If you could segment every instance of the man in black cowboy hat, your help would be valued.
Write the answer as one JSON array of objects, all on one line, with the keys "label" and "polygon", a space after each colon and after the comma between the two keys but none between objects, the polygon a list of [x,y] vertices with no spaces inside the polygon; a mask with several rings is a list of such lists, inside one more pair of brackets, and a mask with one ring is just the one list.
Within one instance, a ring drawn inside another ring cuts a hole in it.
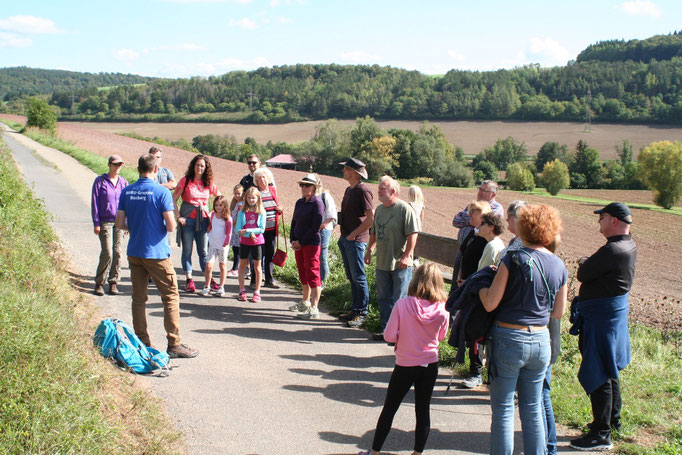
[{"label": "man in black cowboy hat", "polygon": [[637,253],[637,249],[630,233],[632,218],[630,210],[626,204],[615,202],[593,212],[599,215],[600,233],[606,237],[607,243],[591,256],[580,259],[576,277],[581,283],[578,300],[571,307],[571,319],[574,325],[570,332],[579,334],[579,345],[582,355],[582,362],[577,376],[585,391],[589,394],[592,406],[593,418],[588,434],[571,441],[571,447],[580,450],[611,449],[611,429],[620,430],[621,400],[619,372],[630,363],[630,351],[628,327],[629,293],[634,279]]},{"label": "man in black cowboy hat", "polygon": [[369,231],[374,219],[374,209],[372,192],[361,180],[368,177],[364,162],[350,157],[347,161],[340,163],[343,167],[343,177],[349,184],[342,201],[339,222],[341,233],[338,244],[342,257],[346,275],[350,282],[353,302],[353,306],[351,311],[339,317],[351,327],[358,327],[363,323],[369,308],[369,288],[366,277],[364,259],[365,252],[369,238]]}]

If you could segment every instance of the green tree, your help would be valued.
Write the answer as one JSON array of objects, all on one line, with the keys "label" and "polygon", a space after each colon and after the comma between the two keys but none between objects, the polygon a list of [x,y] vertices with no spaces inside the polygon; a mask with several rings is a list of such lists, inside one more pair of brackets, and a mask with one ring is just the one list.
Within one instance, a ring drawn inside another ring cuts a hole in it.
[{"label": "green tree", "polygon": [[619,158],[620,163],[624,168],[628,163],[632,162],[633,156],[633,147],[629,140],[630,139],[625,139],[621,145],[616,146],[617,154]]},{"label": "green tree", "polygon": [[477,178],[475,179],[477,182],[482,180],[498,180],[498,170],[495,165],[491,162],[486,160],[479,160],[472,166],[476,177],[476,172],[480,172],[479,176],[481,177],[481,180]]},{"label": "green tree", "polygon": [[54,134],[56,127],[57,113],[53,109],[45,100],[35,97],[29,100],[27,108],[27,120],[26,127],[34,126],[43,129],[48,130]]},{"label": "green tree", "polygon": [[682,193],[682,143],[678,142],[662,141],[653,143],[643,149],[638,157],[640,178],[652,188],[654,193],[654,203],[666,209],[670,209],[678,202]]},{"label": "green tree", "polygon": [[507,186],[514,191],[531,191],[535,189],[535,182],[532,173],[528,167],[521,163],[516,163],[510,164],[507,170]]},{"label": "green tree", "polygon": [[542,183],[547,191],[552,195],[556,195],[563,189],[568,187],[570,183],[569,171],[567,165],[559,159],[553,161],[546,164],[543,170],[542,177]]},{"label": "green tree", "polygon": [[593,148],[589,147],[585,141],[581,140],[577,144],[575,156],[570,169],[571,173],[571,182],[574,188],[600,188],[603,186],[602,167],[600,161],[600,156],[599,151]]},{"label": "green tree", "polygon": [[564,144],[560,144],[556,142],[545,142],[536,155],[535,164],[538,172],[542,172],[546,163],[559,159],[565,163],[568,161],[568,146]]},{"label": "green tree", "polygon": [[483,151],[486,160],[492,162],[500,170],[506,170],[509,165],[516,162],[522,162],[526,160],[527,156],[527,149],[524,143],[517,143],[513,137],[508,137],[504,139],[498,139],[494,146],[488,148]]}]

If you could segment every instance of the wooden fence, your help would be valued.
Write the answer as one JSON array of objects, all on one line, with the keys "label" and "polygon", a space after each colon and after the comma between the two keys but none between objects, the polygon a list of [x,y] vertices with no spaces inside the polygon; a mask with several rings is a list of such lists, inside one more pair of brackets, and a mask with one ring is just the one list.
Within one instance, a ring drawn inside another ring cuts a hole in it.
[{"label": "wooden fence", "polygon": [[[417,242],[415,249],[414,255],[448,267],[452,267],[454,260],[459,249],[459,245],[456,239],[438,236],[422,232],[418,236]],[[447,282],[451,282],[451,274],[444,273],[444,278]]]}]

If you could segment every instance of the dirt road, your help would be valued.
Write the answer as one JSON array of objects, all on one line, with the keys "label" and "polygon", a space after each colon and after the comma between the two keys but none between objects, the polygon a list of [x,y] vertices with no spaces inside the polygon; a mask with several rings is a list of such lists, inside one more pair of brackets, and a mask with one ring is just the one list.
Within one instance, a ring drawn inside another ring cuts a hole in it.
[{"label": "dirt road", "polygon": [[[260,304],[238,302],[235,298],[236,279],[228,282],[228,298],[203,298],[195,294],[181,296],[181,332],[183,341],[202,351],[196,359],[172,361],[173,370],[167,378],[139,376],[167,405],[169,413],[186,440],[190,451],[195,454],[352,454],[369,447],[394,361],[392,350],[386,344],[369,341],[367,332],[346,328],[325,314],[320,321],[307,322],[296,320],[286,309],[298,297],[290,289],[266,290]],[[54,227],[73,261],[73,273],[83,277],[91,283],[99,252],[99,243],[92,231],[89,213],[89,193],[94,174],[60,152],[42,146],[21,135],[7,132],[3,138],[11,148],[26,180],[54,217]],[[443,393],[450,373],[442,369],[437,383],[432,406],[432,429],[427,448],[428,453],[488,453],[490,412],[486,390],[456,390],[447,396]],[[413,439],[414,414],[413,397],[411,392],[395,418],[394,427],[385,445],[386,453],[409,453]],[[125,260],[120,296],[91,297],[104,316],[119,317],[130,324],[130,283]],[[153,344],[165,347],[160,298],[152,286],[148,305],[149,323]],[[173,257],[179,272],[179,249],[173,247]],[[559,441],[564,450],[569,438],[563,431]],[[520,435],[517,430],[515,454],[521,451]],[[90,287],[81,290],[90,294]]]}]

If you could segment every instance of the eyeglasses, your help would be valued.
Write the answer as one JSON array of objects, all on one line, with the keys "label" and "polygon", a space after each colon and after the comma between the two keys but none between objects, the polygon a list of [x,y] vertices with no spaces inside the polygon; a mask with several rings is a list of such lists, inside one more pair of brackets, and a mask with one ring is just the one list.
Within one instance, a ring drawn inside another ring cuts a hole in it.
[{"label": "eyeglasses", "polygon": [[299,185],[301,188],[306,187],[306,188],[314,186],[313,184],[305,183],[300,183]]},{"label": "eyeglasses", "polygon": [[258,164],[258,161],[247,161],[248,165],[251,165]]},{"label": "eyeglasses", "polygon": [[121,162],[119,163],[108,163],[111,165],[118,167],[122,166],[124,164]]},{"label": "eyeglasses", "polygon": [[485,188],[479,187],[478,190],[482,192],[489,193],[493,193],[494,191],[483,189]]}]

